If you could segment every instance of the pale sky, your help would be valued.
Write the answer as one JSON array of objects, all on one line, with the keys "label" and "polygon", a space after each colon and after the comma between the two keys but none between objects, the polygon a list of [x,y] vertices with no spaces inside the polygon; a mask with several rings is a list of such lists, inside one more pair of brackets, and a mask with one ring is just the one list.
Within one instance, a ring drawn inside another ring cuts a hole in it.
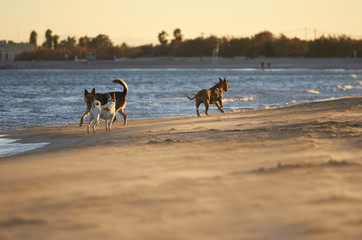
[{"label": "pale sky", "polygon": [[83,36],[94,37],[100,34],[106,34],[116,46],[125,42],[129,45],[134,46],[153,43],[158,44],[157,34],[164,30],[169,34],[169,40],[173,37],[173,29],[180,28],[184,39],[192,39],[202,35],[206,37],[211,35],[238,37],[248,37],[265,30],[269,30],[276,35],[282,33],[289,37],[296,36],[303,39],[313,39],[315,32],[318,38],[321,34],[346,34],[358,39],[362,39],[362,0],[179,0],[175,1],[171,0],[0,0],[0,40],[12,40],[16,42],[28,42],[31,31],[35,30],[38,34],[38,45],[43,44],[45,31],[50,28],[54,34],[59,35],[61,40],[71,36],[78,38]]}]

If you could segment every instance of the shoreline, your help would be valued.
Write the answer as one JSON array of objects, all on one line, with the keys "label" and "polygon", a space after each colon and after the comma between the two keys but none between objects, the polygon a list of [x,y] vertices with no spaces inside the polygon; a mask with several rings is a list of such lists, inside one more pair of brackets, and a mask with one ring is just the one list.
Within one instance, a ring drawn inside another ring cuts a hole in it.
[{"label": "shoreline", "polygon": [[[253,107],[247,108],[241,108],[237,110],[226,111],[225,113],[228,114],[241,113],[239,112],[257,111],[268,110],[288,108],[306,104],[321,102],[333,101],[338,100],[345,98],[350,98],[359,97],[359,95],[349,95],[351,96],[340,97],[336,97],[324,98],[316,100],[306,100],[295,103],[288,104],[282,105],[278,105],[266,106],[254,108]],[[0,129],[0,136],[4,134],[6,135],[16,131],[26,131],[32,129],[45,128],[58,127],[76,125],[79,123],[77,122],[73,122],[75,123],[68,123],[64,125],[34,125],[24,126],[17,128],[4,129]],[[148,118],[141,118],[129,119],[129,121],[133,121],[154,120],[158,120],[178,118],[183,118],[196,117],[194,116],[196,115],[192,114],[190,115],[186,115],[166,117]],[[215,113],[210,114],[215,116]],[[225,97],[224,101],[227,99]],[[201,113],[202,115],[202,110]]]},{"label": "shoreline", "polygon": [[194,58],[190,57],[186,58],[166,57],[158,58],[139,58],[131,59],[125,58],[113,60],[79,61],[68,60],[50,61],[0,61],[0,70],[9,69],[167,69],[171,68],[190,69],[216,69],[220,68],[225,69],[261,69],[261,62],[264,62],[264,69],[268,69],[268,63],[270,63],[270,69],[362,69],[362,59],[344,58],[261,58],[249,59],[244,57],[226,58],[214,58],[208,57]]},{"label": "shoreline", "polygon": [[[52,142],[38,142],[32,139],[33,134],[37,135],[37,130],[44,131],[48,131],[45,129],[49,129],[50,133],[48,134],[53,134],[53,129],[62,129],[60,128],[78,130],[73,128],[78,128],[78,123],[70,123],[72,124],[49,126],[30,126],[19,129],[8,129],[0,131],[0,138],[11,140],[15,140],[16,143],[34,145],[34,149],[23,151],[18,152],[20,153],[10,154],[3,157],[11,157],[20,155],[24,154],[28,154],[46,151],[51,150],[58,147],[51,146]],[[262,107],[258,108],[242,109],[235,111],[225,112],[225,115],[241,114],[251,112],[279,110],[286,109],[301,106],[308,104],[325,103],[331,101],[339,101],[347,98],[359,98],[362,96],[349,96],[347,97],[331,98],[296,104],[294,105],[289,105],[273,107]],[[185,116],[165,117],[155,118],[133,119],[127,121],[136,124],[134,125],[144,124],[149,122],[166,121],[185,121],[189,119],[197,117],[194,114],[189,116]],[[86,128],[87,123],[85,121],[81,129]],[[212,116],[215,116],[219,114],[209,114]],[[97,127],[101,129],[103,127]],[[24,131],[27,134],[23,134]],[[73,146],[73,143],[69,144]],[[0,156],[0,162],[2,157]],[[45,138],[47,136],[42,136]]]},{"label": "shoreline", "polygon": [[48,239],[50,235],[55,240],[68,238],[75,239],[212,239],[223,240],[243,238],[248,239],[359,239],[362,233],[362,193],[360,189],[362,182],[362,95],[272,109],[260,109],[198,117],[180,117],[156,119],[130,120],[126,127],[117,121],[108,133],[100,123],[96,134],[87,134],[85,125],[80,129],[77,124],[10,131],[10,136],[26,143],[49,142],[46,146],[33,151],[0,159],[0,229],[0,239]]}]

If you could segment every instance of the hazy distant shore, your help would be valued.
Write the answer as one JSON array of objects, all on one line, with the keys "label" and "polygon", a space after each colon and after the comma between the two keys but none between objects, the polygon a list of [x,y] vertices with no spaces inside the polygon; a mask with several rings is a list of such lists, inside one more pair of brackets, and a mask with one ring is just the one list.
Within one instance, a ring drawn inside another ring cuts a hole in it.
[{"label": "hazy distant shore", "polygon": [[231,69],[240,68],[262,68],[262,61],[264,64],[264,68],[279,69],[296,69],[300,68],[309,69],[362,69],[362,59],[344,58],[262,58],[250,59],[242,57],[234,58],[219,58],[215,59],[208,57],[196,58],[145,58],[127,59],[107,60],[85,61],[74,61],[0,61],[0,69],[129,69],[136,68],[149,69],[156,68],[160,69],[175,68],[191,69],[194,68],[212,68],[210,69],[221,68]]}]

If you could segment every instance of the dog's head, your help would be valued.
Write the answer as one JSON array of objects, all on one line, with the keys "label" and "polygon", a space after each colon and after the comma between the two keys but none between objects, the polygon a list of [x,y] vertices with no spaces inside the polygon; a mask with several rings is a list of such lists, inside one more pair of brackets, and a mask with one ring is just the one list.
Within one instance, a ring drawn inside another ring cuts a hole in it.
[{"label": "dog's head", "polygon": [[115,93],[111,94],[107,93],[106,96],[108,100],[108,102],[111,101],[116,102],[116,97]]},{"label": "dog's head", "polygon": [[92,103],[95,99],[96,101],[95,93],[96,95],[95,88],[93,88],[91,92],[88,92],[87,89],[85,89],[84,94],[84,100],[87,105],[87,108],[91,108]]},{"label": "dog's head", "polygon": [[221,85],[219,85],[222,89],[223,87],[223,90],[227,92],[230,87],[230,86],[224,77],[224,81],[222,78],[219,78],[219,84]]}]

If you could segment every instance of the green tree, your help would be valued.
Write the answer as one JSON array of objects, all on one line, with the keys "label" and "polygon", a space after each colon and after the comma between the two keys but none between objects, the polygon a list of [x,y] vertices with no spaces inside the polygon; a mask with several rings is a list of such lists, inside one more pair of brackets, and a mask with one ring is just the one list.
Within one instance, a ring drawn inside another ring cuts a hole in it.
[{"label": "green tree", "polygon": [[182,41],[182,37],[183,37],[181,33],[181,31],[178,27],[177,29],[175,29],[173,33],[174,37],[174,39],[172,41],[172,45],[178,46],[180,45]]},{"label": "green tree", "polygon": [[78,46],[82,48],[88,48],[88,43],[89,45],[90,39],[86,36],[79,38],[78,42]]},{"label": "green tree", "polygon": [[53,48],[56,49],[59,47],[59,36],[58,35],[54,35],[53,38]]},{"label": "green tree", "polygon": [[166,38],[167,38],[168,34],[164,31],[162,31],[162,32],[158,34],[158,39],[161,45],[163,46],[167,45],[168,41]]},{"label": "green tree", "polygon": [[52,38],[52,31],[49,29],[48,29],[45,34],[45,39],[46,37],[45,43],[42,45],[50,49],[52,48],[53,39]]},{"label": "green tree", "polygon": [[68,36],[66,40],[62,40],[59,45],[60,48],[65,49],[72,49],[76,47],[76,38],[74,37],[70,37]]},{"label": "green tree", "polygon": [[103,48],[112,47],[113,44],[112,43],[108,36],[103,34],[99,34],[98,36],[92,39],[89,45],[90,45],[90,48],[94,48],[99,49]]},{"label": "green tree", "polygon": [[253,36],[252,41],[254,45],[254,55],[257,56],[264,55],[262,56],[270,57],[274,55],[274,51],[273,46],[274,37],[272,33],[268,31],[263,31]]},{"label": "green tree", "polygon": [[174,39],[181,42],[182,41],[182,37],[183,37],[181,33],[181,31],[178,27],[177,29],[175,29],[173,33],[174,37]]},{"label": "green tree", "polygon": [[30,43],[35,45],[36,47],[37,45],[37,33],[34,31],[32,31],[30,35],[30,40],[29,41]]}]

